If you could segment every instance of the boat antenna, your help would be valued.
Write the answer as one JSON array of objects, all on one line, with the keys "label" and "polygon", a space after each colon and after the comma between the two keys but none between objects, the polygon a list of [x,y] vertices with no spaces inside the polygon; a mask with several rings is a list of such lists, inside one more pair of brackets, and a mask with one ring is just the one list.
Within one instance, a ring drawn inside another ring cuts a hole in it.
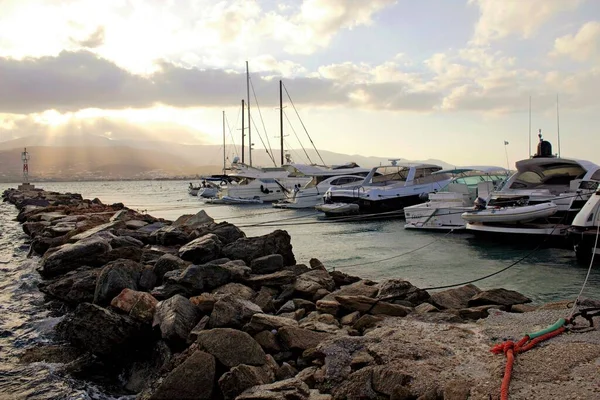
[{"label": "boat antenna", "polygon": [[246,69],[247,91],[247,98],[248,120],[248,126],[249,148],[249,165],[252,166],[252,145],[251,132],[251,128],[252,122],[251,124],[250,102],[250,77],[249,72],[248,61],[246,61]]},{"label": "boat antenna", "polygon": [[532,157],[531,150],[531,94],[529,97],[529,155],[530,159]]},{"label": "boat antenna", "polygon": [[557,127],[558,145],[558,157],[560,158],[561,149],[560,142],[560,137],[559,118],[559,100],[558,95],[557,93],[556,97],[557,123]]},{"label": "boat antenna", "polygon": [[507,165],[507,170],[510,170],[509,158],[508,157],[507,147],[509,143],[509,142],[505,140],[504,143],[505,149],[505,153]]},{"label": "boat antenna", "polygon": [[245,148],[245,123],[244,119],[245,113],[245,102],[243,98],[241,101],[242,112],[241,115],[241,123],[242,139],[241,154],[241,158],[242,164],[244,164]]}]

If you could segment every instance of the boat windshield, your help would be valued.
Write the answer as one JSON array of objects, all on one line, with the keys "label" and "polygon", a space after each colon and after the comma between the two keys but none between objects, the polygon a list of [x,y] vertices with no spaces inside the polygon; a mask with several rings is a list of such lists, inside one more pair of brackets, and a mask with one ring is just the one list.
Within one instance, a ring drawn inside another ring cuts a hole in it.
[{"label": "boat windshield", "polygon": [[552,193],[561,193],[569,190],[571,181],[582,178],[586,174],[586,170],[579,165],[555,163],[541,168],[537,168],[520,172],[514,177],[509,189],[548,189]]},{"label": "boat windshield", "polygon": [[382,167],[377,170],[380,174],[372,178],[372,183],[377,184],[388,184],[391,182],[402,182],[406,181],[410,168],[407,167],[389,166],[387,167]]},{"label": "boat windshield", "polygon": [[504,175],[484,174],[484,175],[479,174],[477,175],[462,175],[453,179],[450,183],[440,190],[442,192],[446,192],[450,191],[450,187],[455,187],[455,185],[466,185],[470,189],[476,189],[479,183],[488,181],[493,183],[495,185],[503,181],[507,177]]}]

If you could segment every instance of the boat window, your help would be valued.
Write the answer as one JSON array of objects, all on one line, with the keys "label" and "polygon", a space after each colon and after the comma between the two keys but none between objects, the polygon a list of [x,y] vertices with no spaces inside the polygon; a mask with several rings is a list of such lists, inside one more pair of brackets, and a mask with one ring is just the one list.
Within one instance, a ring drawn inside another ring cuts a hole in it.
[{"label": "boat window", "polygon": [[317,177],[315,176],[303,187],[308,188],[314,187],[319,183],[320,183]]},{"label": "boat window", "polygon": [[600,181],[600,169],[598,170],[592,174],[591,179],[594,180]]},{"label": "boat window", "polygon": [[552,192],[560,193],[569,189],[570,182],[585,175],[585,169],[578,165],[566,164],[553,164],[542,166],[534,171],[529,170],[518,174],[510,188],[515,189],[527,188],[548,189]]},{"label": "boat window", "polygon": [[378,170],[381,174],[381,175],[373,177],[372,182],[375,183],[382,183],[386,184],[390,181],[401,181],[399,182],[405,181],[408,176],[409,168],[405,167],[383,167]]}]

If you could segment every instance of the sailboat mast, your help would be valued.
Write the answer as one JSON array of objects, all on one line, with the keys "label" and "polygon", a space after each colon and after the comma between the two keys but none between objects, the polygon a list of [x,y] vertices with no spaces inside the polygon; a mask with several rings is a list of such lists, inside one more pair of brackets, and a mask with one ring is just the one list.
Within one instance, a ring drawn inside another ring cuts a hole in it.
[{"label": "sailboat mast", "polygon": [[250,107],[250,78],[248,65],[248,61],[246,61],[247,93],[247,102],[248,116],[248,120],[249,154],[249,165],[252,166],[252,149],[251,128],[252,122],[251,118]]},{"label": "sailboat mast", "polygon": [[245,102],[243,98],[241,101],[242,112],[241,113],[241,122],[242,128],[241,126],[242,136],[241,157],[242,164],[244,164],[245,156],[245,125],[244,121],[245,111]]},{"label": "sailboat mast", "polygon": [[561,149],[560,144],[560,137],[559,118],[559,102],[558,95],[557,93],[556,100],[557,118],[557,126],[558,144],[558,157],[560,158]]},{"label": "sailboat mast", "polygon": [[281,157],[281,164],[283,167],[284,163],[284,136],[283,119],[283,105],[282,86],[282,82],[280,79],[279,83],[279,87],[280,113],[280,135]]},{"label": "sailboat mast", "polygon": [[530,159],[532,155],[531,152],[531,96],[529,96],[529,155]]},{"label": "sailboat mast", "polygon": [[223,116],[223,175],[225,175],[226,167],[226,141],[225,143],[226,134],[225,123],[226,125],[225,118],[225,111],[222,112]]}]

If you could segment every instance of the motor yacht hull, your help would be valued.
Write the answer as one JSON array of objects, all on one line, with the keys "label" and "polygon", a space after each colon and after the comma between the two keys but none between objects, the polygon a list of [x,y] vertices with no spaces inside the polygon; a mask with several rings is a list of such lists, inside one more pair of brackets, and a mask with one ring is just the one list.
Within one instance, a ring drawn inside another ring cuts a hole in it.
[{"label": "motor yacht hull", "polygon": [[229,196],[221,196],[223,197],[209,198],[204,201],[210,204],[227,204],[231,205],[238,204],[263,204],[262,199],[258,198],[244,198]]},{"label": "motor yacht hull", "polygon": [[466,228],[466,222],[462,219],[461,214],[473,208],[471,207],[432,207],[426,204],[408,207],[404,209],[406,223],[404,229],[443,230],[462,230]]},{"label": "motor yacht hull", "polygon": [[203,198],[211,198],[216,197],[218,193],[218,189],[213,187],[209,187],[205,188],[200,188],[197,193],[197,196]]},{"label": "motor yacht hull", "polygon": [[551,202],[532,205],[496,208],[490,208],[482,210],[468,211],[460,216],[469,223],[522,223],[537,220],[535,219],[549,217],[555,214],[558,210],[558,206]]},{"label": "motor yacht hull", "polygon": [[420,194],[415,195],[410,195],[394,197],[378,200],[372,200],[360,197],[333,196],[326,201],[333,203],[337,203],[354,204],[358,206],[358,213],[365,214],[388,213],[390,212],[401,211],[406,207],[422,203],[427,200],[426,196]]}]

